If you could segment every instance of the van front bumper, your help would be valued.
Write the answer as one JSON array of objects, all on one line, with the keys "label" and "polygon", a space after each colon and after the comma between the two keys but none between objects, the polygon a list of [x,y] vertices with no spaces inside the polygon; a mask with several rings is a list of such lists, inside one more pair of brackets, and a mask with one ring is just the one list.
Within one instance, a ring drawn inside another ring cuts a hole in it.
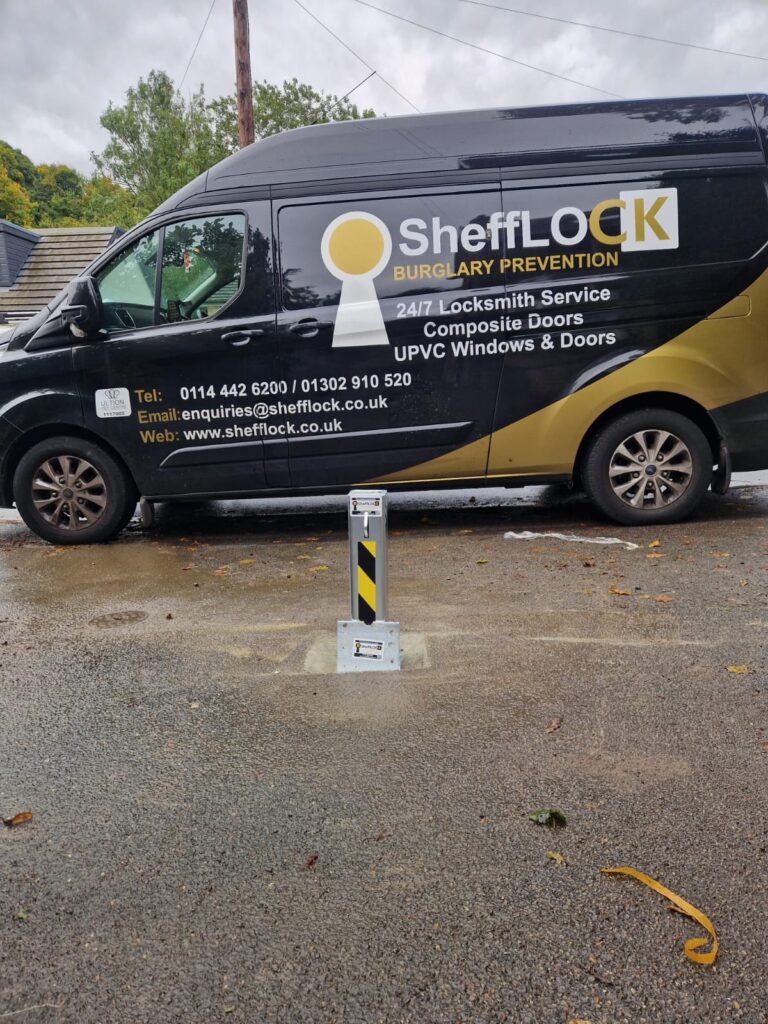
[{"label": "van front bumper", "polygon": [[20,436],[21,432],[4,417],[0,417],[0,507],[9,508],[13,505],[11,469],[10,461],[11,451],[14,443]]}]

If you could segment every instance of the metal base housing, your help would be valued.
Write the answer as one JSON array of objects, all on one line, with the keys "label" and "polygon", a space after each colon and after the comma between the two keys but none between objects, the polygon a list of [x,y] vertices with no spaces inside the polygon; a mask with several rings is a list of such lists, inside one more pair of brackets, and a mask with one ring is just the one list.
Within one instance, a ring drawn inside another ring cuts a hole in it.
[{"label": "metal base housing", "polygon": [[340,621],[337,624],[337,672],[397,671],[401,669],[400,622],[376,621],[369,626],[357,620]]}]

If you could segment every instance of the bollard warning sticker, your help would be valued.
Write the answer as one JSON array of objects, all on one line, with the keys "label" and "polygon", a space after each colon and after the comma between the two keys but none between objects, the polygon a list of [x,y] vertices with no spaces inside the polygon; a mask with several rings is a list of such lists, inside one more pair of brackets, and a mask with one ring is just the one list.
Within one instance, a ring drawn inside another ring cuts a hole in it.
[{"label": "bollard warning sticker", "polygon": [[378,497],[352,497],[350,500],[350,512],[352,516],[361,516],[365,515],[381,517],[382,513],[382,498]]},{"label": "bollard warning sticker", "polygon": [[384,659],[384,641],[371,639],[356,639],[353,640],[353,657],[366,660],[381,661]]}]

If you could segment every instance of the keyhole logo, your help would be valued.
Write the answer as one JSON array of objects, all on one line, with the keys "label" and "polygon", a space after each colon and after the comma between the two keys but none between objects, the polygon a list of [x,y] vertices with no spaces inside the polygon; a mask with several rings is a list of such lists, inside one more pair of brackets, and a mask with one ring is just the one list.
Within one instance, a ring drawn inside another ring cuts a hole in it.
[{"label": "keyhole logo", "polygon": [[325,229],[321,243],[321,256],[328,270],[343,282],[334,329],[332,347],[357,347],[389,344],[388,338],[374,281],[388,263],[392,249],[392,240],[388,227],[377,217],[364,211],[351,211],[336,217]]}]

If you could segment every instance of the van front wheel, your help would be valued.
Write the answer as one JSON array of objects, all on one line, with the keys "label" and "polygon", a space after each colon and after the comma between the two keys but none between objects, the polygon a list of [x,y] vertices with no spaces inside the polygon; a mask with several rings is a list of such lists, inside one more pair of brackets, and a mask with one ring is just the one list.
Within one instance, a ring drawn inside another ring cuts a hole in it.
[{"label": "van front wheel", "polygon": [[713,455],[706,437],[698,425],[686,417],[670,410],[649,408],[626,413],[607,424],[589,444],[582,466],[582,479],[588,495],[595,505],[612,520],[627,525],[669,523],[684,519],[699,504],[712,479]]},{"label": "van front wheel", "polygon": [[13,491],[16,507],[27,526],[42,538],[57,545],[99,543],[110,539],[126,525],[137,501],[135,486],[125,470],[112,455],[93,442],[77,437],[59,437],[45,440],[33,446],[21,459],[14,474]]}]

